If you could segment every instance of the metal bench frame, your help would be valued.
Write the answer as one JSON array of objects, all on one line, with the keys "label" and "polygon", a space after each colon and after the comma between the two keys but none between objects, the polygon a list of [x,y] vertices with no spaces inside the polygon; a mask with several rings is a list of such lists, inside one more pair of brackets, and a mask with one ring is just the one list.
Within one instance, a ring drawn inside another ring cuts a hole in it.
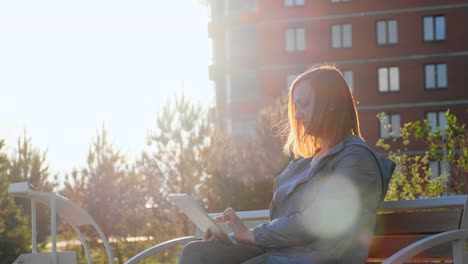
[{"label": "metal bench frame", "polygon": [[[468,195],[456,196],[439,198],[404,201],[398,201],[384,202],[378,213],[382,213],[400,211],[405,212],[415,210],[426,210],[450,208],[463,208],[463,212],[458,229],[439,233],[419,240],[403,248],[385,260],[382,264],[398,264],[403,263],[420,253],[431,248],[444,243],[451,242],[452,248],[453,263],[458,264],[468,263],[468,254],[466,248],[466,243],[468,239]],[[90,215],[84,210],[66,198],[54,193],[33,190],[29,184],[25,183],[10,184],[9,191],[10,196],[26,198],[31,200],[32,230],[32,253],[37,253],[36,228],[36,204],[39,202],[48,206],[51,210],[52,263],[57,264],[56,233],[56,220],[57,214],[62,216],[66,219],[78,236],[82,244],[88,264],[92,263],[87,243],[80,231],[79,227],[85,225],[89,225],[93,226],[103,241],[110,264],[114,264],[112,251],[108,241],[104,235],[101,229]],[[162,251],[178,245],[183,245],[191,241],[201,238],[199,230],[195,235],[177,238],[157,244],[139,253],[128,260],[125,264],[135,264]],[[253,228],[261,222],[267,222],[269,219],[269,210],[259,210],[257,211],[246,211],[238,212],[239,216],[249,228]],[[209,214],[214,218],[222,213]]]},{"label": "metal bench frame", "polygon": [[83,209],[68,199],[55,193],[38,191],[34,190],[34,187],[25,182],[9,184],[9,196],[24,198],[31,200],[32,245],[32,253],[37,255],[37,244],[36,207],[38,202],[47,206],[50,208],[51,216],[51,229],[52,259],[52,264],[58,264],[56,243],[57,241],[57,214],[63,217],[73,229],[79,238],[83,248],[88,264],[92,264],[88,245],[80,229],[80,226],[90,225],[95,229],[103,243],[106,251],[109,262],[109,264],[114,264],[112,251],[109,243],[102,230],[91,216]]},{"label": "metal bench frame", "polygon": [[[466,248],[466,243],[468,239],[468,225],[467,206],[468,196],[465,195],[461,196],[457,196],[438,198],[401,201],[396,201],[384,202],[381,207],[378,213],[383,213],[393,211],[409,211],[413,209],[432,209],[452,207],[459,207],[463,208],[462,220],[460,224],[460,229],[448,231],[433,235],[418,241],[402,249],[384,261],[383,264],[398,264],[406,262],[418,254],[443,243],[452,242],[453,264],[459,264],[468,263],[468,256]],[[166,249],[175,246],[182,245],[200,238],[199,234],[183,237],[174,239],[158,244],[143,251],[128,260],[125,264],[135,264]],[[238,212],[240,218],[247,223],[254,220],[263,220],[267,221],[269,217],[269,210],[261,210],[259,211],[252,211]],[[220,213],[210,214],[213,217],[220,215]]]}]

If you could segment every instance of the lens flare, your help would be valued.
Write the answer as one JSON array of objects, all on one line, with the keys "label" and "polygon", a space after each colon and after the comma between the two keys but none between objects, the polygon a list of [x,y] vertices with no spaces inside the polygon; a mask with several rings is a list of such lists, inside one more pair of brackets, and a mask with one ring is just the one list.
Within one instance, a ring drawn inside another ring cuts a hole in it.
[{"label": "lens flare", "polygon": [[306,195],[302,201],[304,204],[303,208],[308,208],[301,221],[304,226],[312,235],[327,238],[337,237],[351,230],[356,223],[361,209],[361,204],[359,192],[356,186],[348,179],[339,175],[335,175],[325,180],[316,194],[311,197]]}]

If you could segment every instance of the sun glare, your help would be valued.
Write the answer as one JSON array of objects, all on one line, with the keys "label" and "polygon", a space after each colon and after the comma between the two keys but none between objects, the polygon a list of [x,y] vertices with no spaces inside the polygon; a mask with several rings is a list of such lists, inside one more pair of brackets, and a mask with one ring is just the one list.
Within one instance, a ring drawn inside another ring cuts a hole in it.
[{"label": "sun glare", "polygon": [[195,0],[173,1],[115,1],[105,0],[95,1],[87,0],[76,2],[54,0],[32,1],[1,1],[0,6],[0,88],[3,100],[0,106],[0,138],[7,139],[7,144],[11,147],[25,127],[34,144],[42,149],[48,148],[48,159],[53,170],[68,171],[85,163],[88,146],[97,131],[104,124],[114,144],[132,156],[139,154],[144,146],[146,131],[155,127],[156,115],[168,98],[180,94],[183,86],[185,95],[207,106],[213,103],[213,89],[208,78],[208,69],[210,50],[207,32],[207,7]]}]

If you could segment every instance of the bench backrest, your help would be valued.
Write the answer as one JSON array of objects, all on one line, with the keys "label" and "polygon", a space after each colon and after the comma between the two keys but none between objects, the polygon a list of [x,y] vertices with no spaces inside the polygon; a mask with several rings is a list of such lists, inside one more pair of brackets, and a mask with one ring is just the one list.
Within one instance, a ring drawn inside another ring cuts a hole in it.
[{"label": "bench backrest", "polygon": [[[381,207],[378,213],[375,233],[369,256],[370,259],[385,259],[412,243],[425,237],[446,231],[462,229],[468,227],[468,217],[466,214],[468,196],[456,196],[437,198],[384,202]],[[269,218],[269,210],[261,210],[259,211],[248,211],[238,212],[239,216],[250,229],[262,223],[268,222]],[[418,259],[450,259],[452,255],[452,246],[448,243],[429,250],[417,256]],[[226,225],[222,224],[228,233],[230,229]],[[210,214],[213,218],[221,213]]]},{"label": "bench backrest", "polygon": [[[410,200],[406,201],[384,202],[379,212],[377,218],[377,223],[373,241],[369,255],[369,258],[373,258],[380,259],[389,257],[401,249],[420,239],[439,233],[446,231],[463,229],[468,226],[468,220],[466,214],[467,196],[453,196],[439,198]],[[417,259],[452,259],[452,248],[450,242],[430,249],[416,256]]]}]

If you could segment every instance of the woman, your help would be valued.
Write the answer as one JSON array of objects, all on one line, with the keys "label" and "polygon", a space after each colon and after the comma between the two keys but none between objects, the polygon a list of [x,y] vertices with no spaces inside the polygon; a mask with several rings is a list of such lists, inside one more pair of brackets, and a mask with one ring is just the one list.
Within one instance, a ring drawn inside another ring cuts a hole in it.
[{"label": "woman", "polygon": [[291,85],[288,101],[289,136],[283,150],[287,154],[291,153],[296,157],[275,180],[275,189],[270,208],[270,222],[250,230],[244,226],[232,208],[227,208],[218,220],[227,222],[239,244],[235,245],[227,245],[217,242],[209,234],[205,234],[205,241],[190,242],[183,249],[179,263],[321,263],[365,263],[371,241],[378,206],[385,196],[388,182],[395,165],[379,157],[361,138],[358,116],[354,100],[345,80],[339,70],[332,66],[322,66],[309,69],[298,77]]}]

